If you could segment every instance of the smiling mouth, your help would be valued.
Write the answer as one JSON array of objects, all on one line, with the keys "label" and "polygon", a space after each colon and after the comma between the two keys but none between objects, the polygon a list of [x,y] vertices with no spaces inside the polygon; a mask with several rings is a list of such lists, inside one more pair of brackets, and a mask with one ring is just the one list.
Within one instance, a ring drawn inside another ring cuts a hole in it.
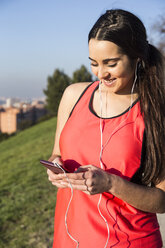
[{"label": "smiling mouth", "polygon": [[116,82],[116,78],[112,78],[114,79],[106,80],[101,80],[107,85],[111,85]]}]

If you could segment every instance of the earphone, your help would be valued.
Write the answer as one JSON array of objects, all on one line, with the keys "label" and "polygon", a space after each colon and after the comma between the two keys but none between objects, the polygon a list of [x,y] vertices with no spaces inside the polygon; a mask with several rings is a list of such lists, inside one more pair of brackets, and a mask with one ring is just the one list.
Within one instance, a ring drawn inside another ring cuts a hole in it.
[{"label": "earphone", "polygon": [[[116,127],[108,138],[104,145],[103,144],[103,130],[102,119],[103,121],[102,114],[103,106],[101,90],[101,86],[102,82],[100,80],[99,86],[100,104],[100,125],[99,124],[100,132],[100,145],[101,145],[99,157],[100,167],[101,169],[105,169],[104,168],[102,161],[102,157],[103,151],[110,140],[111,138],[123,122],[125,122],[128,118],[130,114],[130,111],[132,107],[133,101],[133,94],[137,78],[137,62],[136,67],[135,74],[135,78],[132,86],[131,93],[131,101],[127,116],[126,117],[120,124]],[[71,189],[71,195],[67,208],[65,215],[65,224],[67,233],[71,240],[72,239],[76,244],[76,248],[80,247],[79,246],[79,241],[75,239],[69,231],[67,223],[67,218],[70,206],[73,196],[73,189],[72,185],[69,180],[65,171],[63,171],[66,177],[69,184],[69,186]],[[107,247],[110,237],[110,231],[107,220],[101,212],[100,208],[100,204],[102,199],[102,193],[101,193],[97,204],[97,208],[100,215],[104,221],[106,225],[107,231],[107,237],[106,242],[104,248],[108,248]]]},{"label": "earphone", "polygon": [[[67,175],[65,170],[60,166],[61,169],[64,173],[67,180],[69,184],[70,190],[71,188],[71,195],[67,208],[65,215],[65,225],[68,236],[77,244],[76,247],[77,248],[79,247],[79,243],[78,240],[77,240],[73,237],[69,231],[69,230],[67,222],[67,218],[70,206],[73,196],[73,189],[72,184],[71,184],[69,179]],[[53,162],[55,164],[59,164],[54,161]]]},{"label": "earphone", "polygon": [[[127,120],[130,114],[130,111],[132,107],[133,101],[133,94],[137,78],[138,62],[138,60],[137,60],[135,72],[135,78],[132,86],[131,93],[131,100],[129,110],[128,108],[128,113],[125,119],[121,122],[119,124],[113,131],[103,146],[103,135],[102,116],[103,104],[101,91],[101,87],[100,87],[102,82],[100,80],[99,84],[99,88],[100,104],[100,139],[101,137],[100,145],[101,145],[99,157],[100,164],[100,168],[103,169],[104,169],[104,167],[102,161],[102,157],[103,151],[113,135],[114,135],[117,130],[120,126],[122,124]],[[102,217],[106,224],[108,235],[107,233],[107,238],[106,243],[104,247],[105,248],[107,247],[110,237],[110,232],[108,224],[108,222],[104,216],[102,214],[100,210],[100,205],[102,197],[102,193],[101,192],[97,207],[100,215]]]}]

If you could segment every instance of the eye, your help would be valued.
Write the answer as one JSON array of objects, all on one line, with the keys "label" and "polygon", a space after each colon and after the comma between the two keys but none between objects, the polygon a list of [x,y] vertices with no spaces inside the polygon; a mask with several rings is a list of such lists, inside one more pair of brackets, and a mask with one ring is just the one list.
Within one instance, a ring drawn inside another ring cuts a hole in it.
[{"label": "eye", "polygon": [[118,64],[117,63],[113,63],[115,64],[108,65],[108,67],[114,67]]},{"label": "eye", "polygon": [[91,67],[92,66],[96,67],[98,65],[96,64],[91,63]]}]

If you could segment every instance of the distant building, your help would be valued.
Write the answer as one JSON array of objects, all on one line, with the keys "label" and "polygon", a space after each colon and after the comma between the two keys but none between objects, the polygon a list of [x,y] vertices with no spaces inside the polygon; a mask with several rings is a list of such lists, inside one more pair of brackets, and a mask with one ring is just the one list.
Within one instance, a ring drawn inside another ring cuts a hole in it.
[{"label": "distant building", "polygon": [[0,130],[2,133],[6,133],[10,134],[16,132],[17,130],[17,114],[19,113],[19,109],[16,109],[11,107],[11,108],[4,109],[4,111],[1,111],[0,114]]},{"label": "distant building", "polygon": [[[32,104],[21,103],[18,108],[12,106],[4,108],[0,108],[0,132],[5,133],[11,134],[19,130],[21,130],[36,123],[40,118],[47,114],[47,109],[46,111],[44,102],[38,101],[37,101]],[[10,101],[8,101],[8,106],[10,103]]]},{"label": "distant building", "polygon": [[14,106],[15,108],[15,104],[20,104],[20,99],[18,98],[7,98],[6,101],[6,106],[4,107],[9,108]]}]

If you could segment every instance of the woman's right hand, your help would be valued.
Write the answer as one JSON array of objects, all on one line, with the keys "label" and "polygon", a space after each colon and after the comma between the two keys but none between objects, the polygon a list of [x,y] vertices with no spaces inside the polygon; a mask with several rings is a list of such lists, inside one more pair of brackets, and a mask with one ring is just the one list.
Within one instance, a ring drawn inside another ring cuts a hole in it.
[{"label": "woman's right hand", "polygon": [[[53,185],[54,185],[59,188],[65,188],[67,187],[61,184],[62,180],[60,179],[59,178],[58,174],[56,174],[50,170],[48,169],[47,168],[48,179],[52,184]],[[63,166],[63,162],[60,156],[56,156],[54,160],[50,159],[53,160],[50,162],[57,163],[62,166]]]}]

